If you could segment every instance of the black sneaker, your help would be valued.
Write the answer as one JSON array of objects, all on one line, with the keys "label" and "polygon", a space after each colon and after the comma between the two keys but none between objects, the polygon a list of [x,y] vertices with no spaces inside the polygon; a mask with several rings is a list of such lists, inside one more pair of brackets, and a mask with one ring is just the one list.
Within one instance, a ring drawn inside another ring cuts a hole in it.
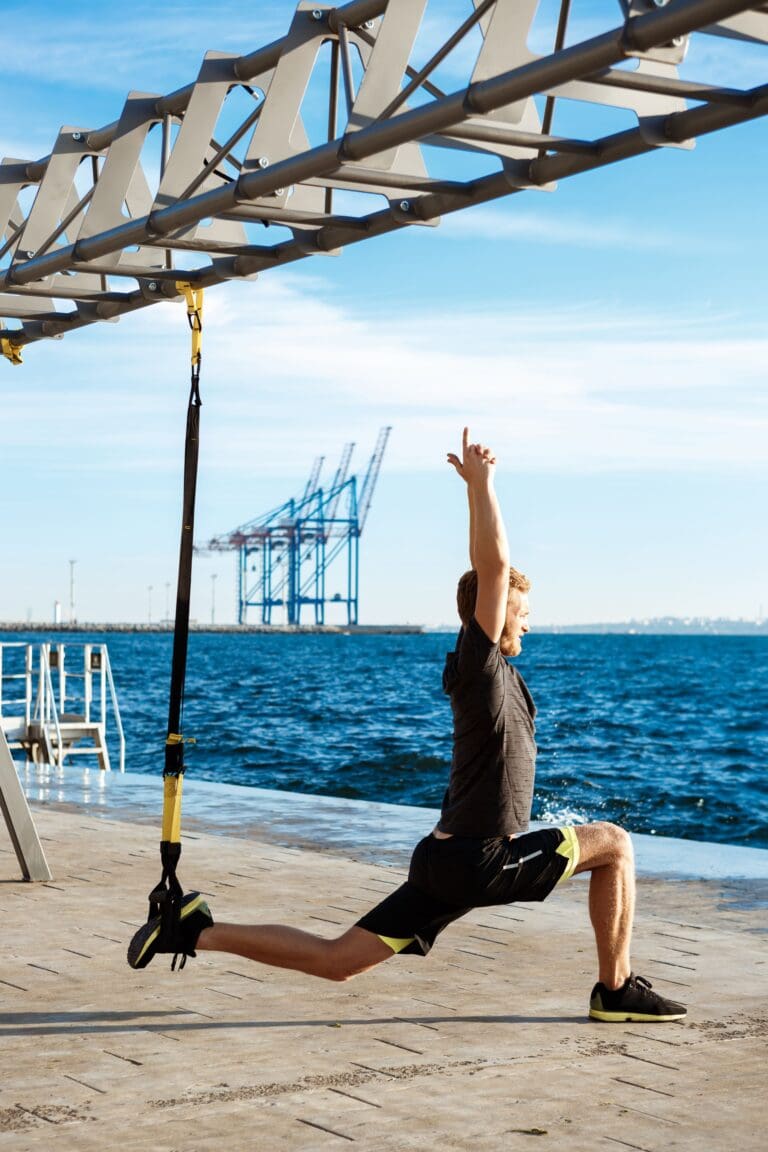
[{"label": "black sneaker", "polygon": [[589,1018],[609,1022],[663,1022],[680,1020],[686,1016],[687,1010],[683,1005],[667,1000],[653,991],[651,983],[646,979],[631,973],[625,984],[616,990],[608,990],[602,982],[595,985],[591,995],[589,1013]]},{"label": "black sneaker", "polygon": [[195,947],[201,931],[214,923],[208,904],[199,892],[190,892],[182,898],[178,927],[172,940],[161,943],[161,916],[156,916],[138,930],[128,946],[127,957],[128,964],[135,969],[145,968],[157,953],[166,953],[179,954],[183,957],[182,966],[187,956],[195,957]]}]

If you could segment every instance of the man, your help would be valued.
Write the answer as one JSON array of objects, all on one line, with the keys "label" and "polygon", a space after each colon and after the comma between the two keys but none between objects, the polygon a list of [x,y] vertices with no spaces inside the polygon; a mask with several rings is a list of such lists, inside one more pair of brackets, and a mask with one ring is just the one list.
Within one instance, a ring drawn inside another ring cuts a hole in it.
[{"label": "man", "polygon": [[142,969],[159,950],[195,956],[195,949],[229,952],[260,962],[334,980],[346,980],[401,952],[426,955],[442,930],[474,907],[544,900],[558,883],[579,872],[590,871],[589,909],[597,947],[598,981],[592,992],[588,1015],[601,1021],[667,1021],[683,1019],[687,1009],[654,993],[649,982],[631,971],[629,952],[635,893],[633,855],[629,834],[609,822],[528,832],[535,771],[534,704],[522,677],[506,660],[518,655],[528,627],[528,579],[511,567],[507,537],[494,487],[496,459],[486,446],[471,444],[464,428],[461,458],[450,452],[447,460],[466,483],[469,503],[471,570],[460,579],[457,598],[462,625],[454,652],[448,655],[443,680],[453,710],[454,744],[450,778],[438,825],[413,851],[408,880],[338,939],[327,939],[288,926],[214,924],[208,906],[198,892],[185,896],[174,945],[161,948],[159,918],[141,927],[128,947],[128,963]]}]

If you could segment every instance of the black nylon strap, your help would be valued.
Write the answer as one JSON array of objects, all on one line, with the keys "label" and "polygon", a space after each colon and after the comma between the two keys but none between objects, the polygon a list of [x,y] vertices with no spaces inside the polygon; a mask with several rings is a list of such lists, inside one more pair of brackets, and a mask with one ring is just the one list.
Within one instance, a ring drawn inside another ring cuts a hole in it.
[{"label": "black nylon strap", "polygon": [[201,403],[199,393],[199,363],[198,372],[194,373],[187,413],[185,445],[184,490],[172,664],[168,721],[168,741],[165,748],[165,764],[164,775],[178,775],[184,771],[184,740],[171,741],[170,737],[181,734],[184,691],[188,646],[195,506],[199,447],[199,424]]},{"label": "black nylon strap", "polygon": [[[162,841],[161,848],[162,874],[159,883],[149,894],[148,922],[160,915],[159,951],[177,953],[177,926],[179,921],[183,896],[183,890],[176,876],[176,867],[181,851],[181,844]],[[172,970],[176,965],[176,955],[174,955]],[[185,956],[180,967],[184,966]]]},{"label": "black nylon strap", "polygon": [[[189,630],[194,527],[199,448],[199,434],[201,401],[199,389],[201,355],[200,348],[202,325],[202,291],[194,292],[190,285],[181,283],[177,286],[187,295],[188,315],[192,334],[192,357],[191,382],[186,421],[184,467],[183,501],[167,735],[165,743],[163,836],[160,846],[162,872],[160,881],[149,895],[149,920],[160,916],[159,951],[175,953],[179,951],[179,923],[184,891],[175,875],[181,852],[179,827],[181,794],[181,780],[171,781],[168,777],[181,777],[185,771],[182,726]],[[181,968],[187,958],[182,949]],[[173,956],[172,969],[176,967],[177,954]]]}]

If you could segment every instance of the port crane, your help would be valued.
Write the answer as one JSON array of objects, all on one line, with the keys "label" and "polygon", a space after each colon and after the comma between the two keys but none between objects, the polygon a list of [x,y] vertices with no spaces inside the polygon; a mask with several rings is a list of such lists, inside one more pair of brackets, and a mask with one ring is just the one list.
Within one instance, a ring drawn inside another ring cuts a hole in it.
[{"label": "port crane", "polygon": [[[316,457],[302,494],[198,547],[198,552],[236,552],[238,623],[248,624],[248,609],[258,610],[260,624],[274,624],[274,610],[284,609],[285,623],[298,627],[302,624],[302,612],[311,612],[314,625],[325,625],[327,605],[344,606],[348,626],[358,624],[359,596],[359,543],[370,509],[391,427],[385,426],[380,431],[363,479],[349,473],[354,443],[345,444],[335,473],[327,488],[320,483],[325,457]],[[330,571],[342,579],[343,590],[328,591],[328,575]]]}]

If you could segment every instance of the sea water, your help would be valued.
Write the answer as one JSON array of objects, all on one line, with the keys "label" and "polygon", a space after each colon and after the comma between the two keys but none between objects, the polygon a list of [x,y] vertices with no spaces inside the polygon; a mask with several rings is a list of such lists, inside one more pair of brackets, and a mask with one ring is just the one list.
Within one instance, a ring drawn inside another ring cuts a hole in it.
[{"label": "sea water", "polygon": [[[634,832],[768,848],[768,637],[533,634],[525,639],[523,655],[516,661],[537,703],[538,764],[533,817],[542,820],[616,820]],[[440,687],[444,656],[454,643],[454,634],[394,635],[193,633],[190,638],[184,718],[188,775],[216,782],[432,808],[439,807],[446,784],[451,756],[450,706]],[[129,772],[162,773],[172,641],[167,633],[50,636],[74,644],[86,640],[107,641],[126,733]],[[44,635],[0,637],[39,642]]]}]

